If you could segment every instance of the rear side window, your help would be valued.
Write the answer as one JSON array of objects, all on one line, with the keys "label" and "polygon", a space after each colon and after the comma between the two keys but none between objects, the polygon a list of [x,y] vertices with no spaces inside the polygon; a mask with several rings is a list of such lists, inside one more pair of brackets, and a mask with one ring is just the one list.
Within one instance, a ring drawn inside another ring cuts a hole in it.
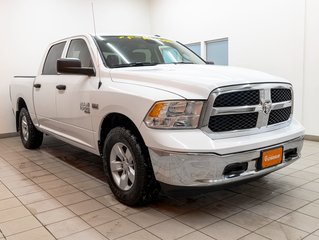
[{"label": "rear side window", "polygon": [[69,47],[67,55],[67,58],[75,58],[80,59],[82,68],[83,67],[93,67],[93,63],[92,60],[88,47],[86,43],[83,39],[74,39],[76,40],[72,40]]},{"label": "rear side window", "polygon": [[67,42],[62,42],[52,46],[49,51],[46,58],[44,65],[42,74],[45,75],[56,75],[57,73],[57,60],[61,58],[64,47],[66,43]]}]

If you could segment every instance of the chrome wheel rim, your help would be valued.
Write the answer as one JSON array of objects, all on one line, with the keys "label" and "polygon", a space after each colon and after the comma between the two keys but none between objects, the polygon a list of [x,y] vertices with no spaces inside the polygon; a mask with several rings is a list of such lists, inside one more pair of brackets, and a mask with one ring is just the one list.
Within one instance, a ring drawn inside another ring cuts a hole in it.
[{"label": "chrome wheel rim", "polygon": [[21,121],[22,135],[23,139],[26,141],[28,141],[29,135],[29,130],[27,121],[26,116],[23,116]]},{"label": "chrome wheel rim", "polygon": [[111,168],[112,177],[116,185],[122,190],[126,191],[130,189],[133,185],[135,181],[135,167],[134,158],[130,150],[125,144],[121,143],[116,143],[112,148],[110,156],[110,170]]}]

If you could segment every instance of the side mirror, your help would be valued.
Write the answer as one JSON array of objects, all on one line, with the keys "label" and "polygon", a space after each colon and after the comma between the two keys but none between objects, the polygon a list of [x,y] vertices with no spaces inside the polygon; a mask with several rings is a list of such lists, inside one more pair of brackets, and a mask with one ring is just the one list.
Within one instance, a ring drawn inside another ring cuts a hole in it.
[{"label": "side mirror", "polygon": [[212,61],[206,61],[206,64],[210,65],[214,65],[215,63]]},{"label": "side mirror", "polygon": [[57,60],[57,72],[60,73],[75,74],[79,74],[91,76],[96,76],[96,74],[94,68],[88,67],[81,67],[81,62],[79,59],[75,58],[63,58]]}]

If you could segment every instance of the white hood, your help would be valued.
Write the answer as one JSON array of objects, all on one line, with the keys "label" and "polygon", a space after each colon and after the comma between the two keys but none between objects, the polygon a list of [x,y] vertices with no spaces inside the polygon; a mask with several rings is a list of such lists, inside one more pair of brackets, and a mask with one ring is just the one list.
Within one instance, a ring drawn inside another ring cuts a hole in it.
[{"label": "white hood", "polygon": [[287,83],[288,81],[282,78],[276,77],[262,72],[235,67],[209,65],[187,64],[161,64],[156,66],[144,67],[132,67],[111,69],[112,81],[134,84],[156,88],[171,92],[181,96],[187,99],[207,99],[211,91],[219,87],[242,84],[257,83],[267,83],[280,82]]}]

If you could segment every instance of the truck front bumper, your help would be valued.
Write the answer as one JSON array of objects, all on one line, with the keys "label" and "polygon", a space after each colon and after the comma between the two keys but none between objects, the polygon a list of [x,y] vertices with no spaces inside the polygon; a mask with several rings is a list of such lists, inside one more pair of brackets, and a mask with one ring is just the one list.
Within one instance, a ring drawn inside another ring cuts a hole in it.
[{"label": "truck front bumper", "polygon": [[[256,149],[228,154],[204,153],[203,152],[193,153],[177,152],[164,150],[160,150],[153,148],[149,148],[150,155],[156,179],[161,182],[170,185],[188,187],[206,187],[210,186],[223,185],[256,177],[265,175],[284,167],[290,164],[299,158],[303,143],[303,137],[299,137],[287,141]],[[283,147],[283,161],[279,164],[265,169],[259,170],[257,166],[261,158],[261,152],[276,147]]]}]

